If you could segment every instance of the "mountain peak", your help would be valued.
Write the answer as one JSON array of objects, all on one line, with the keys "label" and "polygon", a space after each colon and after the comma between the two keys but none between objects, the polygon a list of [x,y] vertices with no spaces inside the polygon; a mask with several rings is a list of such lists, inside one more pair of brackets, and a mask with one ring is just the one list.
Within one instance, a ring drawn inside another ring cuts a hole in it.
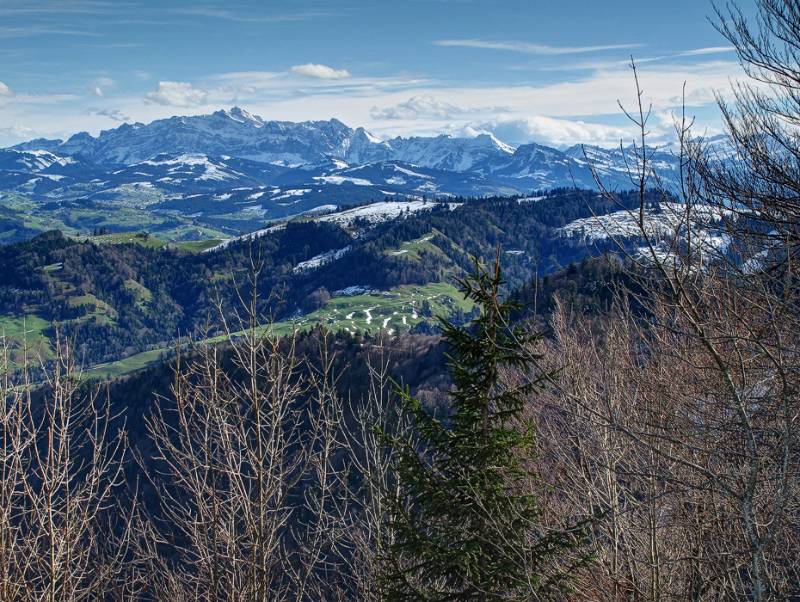
[{"label": "mountain peak", "polygon": [[382,140],[370,132],[363,127],[357,127],[354,133],[354,137],[359,137],[363,138],[370,143],[375,144],[385,144],[383,140]]},{"label": "mountain peak", "polygon": [[224,109],[216,112],[215,115],[224,117],[240,123],[252,125],[259,127],[263,126],[264,120],[260,117],[252,114],[246,110],[237,106],[235,106],[230,109]]},{"label": "mountain peak", "polygon": [[498,139],[493,133],[482,133],[475,137],[475,140],[487,146],[495,147],[502,152],[509,154],[514,154],[515,148]]}]

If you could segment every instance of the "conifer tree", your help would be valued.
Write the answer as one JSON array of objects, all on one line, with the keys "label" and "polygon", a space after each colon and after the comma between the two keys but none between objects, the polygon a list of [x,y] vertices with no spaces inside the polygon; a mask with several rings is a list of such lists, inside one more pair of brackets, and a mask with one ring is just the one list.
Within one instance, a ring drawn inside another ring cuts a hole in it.
[{"label": "conifer tree", "polygon": [[556,568],[558,557],[577,546],[579,529],[547,533],[541,527],[541,508],[527,486],[536,476],[524,461],[533,455],[535,428],[523,418],[524,398],[541,387],[545,374],[515,387],[502,387],[500,375],[504,367],[529,368],[533,359],[524,346],[535,337],[507,322],[517,304],[500,298],[502,279],[498,256],[491,273],[476,261],[474,275],[458,281],[462,292],[482,310],[467,329],[443,320],[444,335],[450,346],[450,370],[454,384],[450,415],[441,420],[430,415],[407,391],[401,391],[402,401],[415,426],[413,437],[391,442],[398,449],[397,486],[389,528],[393,535],[381,581],[383,598],[391,602],[411,600],[451,601],[538,600],[561,591],[569,571]]}]

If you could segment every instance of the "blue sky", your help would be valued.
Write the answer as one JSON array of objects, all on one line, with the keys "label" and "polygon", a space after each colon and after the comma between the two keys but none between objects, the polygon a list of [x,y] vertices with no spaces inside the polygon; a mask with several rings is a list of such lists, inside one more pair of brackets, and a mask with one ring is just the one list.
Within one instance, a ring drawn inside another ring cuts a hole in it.
[{"label": "blue sky", "polygon": [[353,127],[363,125],[380,136],[444,133],[467,135],[489,131],[511,144],[534,141],[561,146],[577,142],[612,145],[632,135],[615,101],[634,102],[633,82],[627,62],[631,54],[637,59],[646,96],[653,104],[652,132],[656,138],[669,139],[672,113],[680,106],[681,88],[686,81],[687,105],[711,134],[719,127],[713,93],[728,90],[731,79],[741,75],[735,55],[707,20],[713,6],[703,0],[672,0],[668,3],[634,1],[520,0],[329,0],[199,1],[177,0],[0,0],[0,146],[39,136],[62,137],[83,129],[93,133],[127,122],[146,121],[178,114],[200,114],[237,104],[265,118],[294,120],[339,118]]}]

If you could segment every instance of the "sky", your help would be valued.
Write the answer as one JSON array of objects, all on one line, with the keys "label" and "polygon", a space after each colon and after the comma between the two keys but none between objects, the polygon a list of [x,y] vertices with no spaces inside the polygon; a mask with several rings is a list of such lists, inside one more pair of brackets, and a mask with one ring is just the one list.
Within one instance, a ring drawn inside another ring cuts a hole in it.
[{"label": "sky", "polygon": [[[353,127],[363,126],[380,137],[445,134],[464,136],[490,132],[511,145],[533,142],[562,147],[579,142],[612,146],[631,140],[634,132],[617,103],[633,108],[636,97],[629,59],[636,61],[646,103],[653,106],[650,127],[653,139],[668,141],[673,134],[673,119],[684,104],[706,135],[720,130],[714,95],[727,93],[732,81],[742,76],[735,54],[712,24],[713,6],[705,0],[672,0],[668,3],[636,0],[230,0],[0,0],[0,147],[36,137],[64,138],[78,131],[98,132],[128,122],[146,122],[170,116],[202,114],[238,105],[266,119],[298,121],[336,118]],[[749,0],[741,0],[747,13]]]}]

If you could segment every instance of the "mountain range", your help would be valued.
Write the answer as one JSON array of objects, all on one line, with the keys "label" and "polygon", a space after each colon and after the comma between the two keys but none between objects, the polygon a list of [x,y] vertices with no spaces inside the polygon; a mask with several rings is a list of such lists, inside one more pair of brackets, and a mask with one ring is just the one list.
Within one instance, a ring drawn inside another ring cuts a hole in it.
[{"label": "mountain range", "polygon": [[[354,129],[337,120],[299,122],[267,121],[238,107],[207,115],[161,119],[148,124],[125,124],[94,136],[82,131],[66,140],[38,139],[0,150],[0,199],[6,212],[33,212],[44,221],[79,230],[86,224],[118,230],[130,228],[131,222],[141,221],[143,227],[174,230],[176,237],[240,234],[261,227],[269,220],[296,215],[325,205],[354,205],[386,198],[411,199],[527,194],[532,191],[565,187],[595,188],[595,174],[611,189],[631,188],[628,172],[632,149],[576,145],[562,150],[533,143],[512,147],[487,133],[466,139],[448,136],[395,138],[383,141],[361,127]],[[652,159],[664,178],[675,177],[679,163],[671,153],[654,151]],[[24,229],[17,228],[7,239],[22,238]],[[14,221],[13,215],[6,214],[6,224]],[[127,222],[120,224],[121,210]]]}]

